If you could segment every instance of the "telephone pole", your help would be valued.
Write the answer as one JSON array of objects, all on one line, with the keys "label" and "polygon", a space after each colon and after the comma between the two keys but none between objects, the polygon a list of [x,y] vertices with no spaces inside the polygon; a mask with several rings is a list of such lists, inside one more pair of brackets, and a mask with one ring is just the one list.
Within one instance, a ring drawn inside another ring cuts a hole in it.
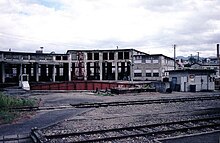
[{"label": "telephone pole", "polygon": [[174,71],[176,68],[176,45],[175,44],[173,45],[174,51]]}]

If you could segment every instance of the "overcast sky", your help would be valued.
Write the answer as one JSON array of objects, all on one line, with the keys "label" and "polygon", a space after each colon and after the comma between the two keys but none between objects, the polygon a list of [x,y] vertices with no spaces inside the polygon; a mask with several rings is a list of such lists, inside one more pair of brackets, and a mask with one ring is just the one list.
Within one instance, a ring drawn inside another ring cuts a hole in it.
[{"label": "overcast sky", "polygon": [[162,54],[173,57],[173,44],[177,44],[177,56],[189,56],[190,54],[197,55],[198,51],[202,57],[216,56],[216,44],[220,42],[220,0],[0,0],[0,50],[7,51],[11,48],[14,51],[23,51],[34,52],[43,46],[45,52],[49,52],[64,53],[68,50],[91,49],[91,50],[100,49],[116,49],[116,46],[122,49],[127,48],[133,48],[151,54]]}]

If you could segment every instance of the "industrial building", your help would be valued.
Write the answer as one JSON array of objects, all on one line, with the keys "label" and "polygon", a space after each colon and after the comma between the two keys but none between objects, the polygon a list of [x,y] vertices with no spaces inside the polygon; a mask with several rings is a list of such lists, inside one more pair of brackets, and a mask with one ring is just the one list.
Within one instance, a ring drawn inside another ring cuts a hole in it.
[{"label": "industrial building", "polygon": [[15,82],[18,83],[20,73],[21,74],[29,74],[29,82],[46,82],[65,81],[84,80],[113,81],[132,81],[161,80],[169,75],[165,71],[174,69],[174,59],[160,54],[151,55],[134,49],[116,49],[114,50],[68,50],[66,54],[45,53],[41,52],[31,53],[22,52],[6,51],[0,51],[0,62],[1,66],[0,75],[0,82],[3,83]]},{"label": "industrial building", "polygon": [[42,53],[29,53],[5,51],[0,51],[0,68],[1,66],[0,75],[0,82],[3,83],[8,83],[13,82],[18,83],[19,79],[19,75],[24,74],[28,74],[29,76],[29,81],[32,82],[37,82],[42,81],[40,82],[59,81],[67,81],[71,79],[70,72],[69,74],[70,69],[69,69],[71,62],[70,56],[67,54]]},{"label": "industrial building", "polygon": [[169,71],[169,76],[171,83],[172,81],[171,87],[174,90],[185,92],[192,91],[190,92],[203,91],[210,91],[215,89],[215,75],[216,71],[215,70],[207,69],[183,69],[179,70],[175,70]]}]

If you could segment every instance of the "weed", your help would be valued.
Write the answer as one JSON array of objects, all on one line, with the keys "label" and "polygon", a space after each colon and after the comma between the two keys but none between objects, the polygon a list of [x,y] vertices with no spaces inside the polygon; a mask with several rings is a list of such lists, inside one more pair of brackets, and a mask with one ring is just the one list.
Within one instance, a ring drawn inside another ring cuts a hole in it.
[{"label": "weed", "polygon": [[17,112],[12,112],[11,113],[10,108],[15,107],[32,106],[34,106],[36,104],[36,100],[32,99],[27,99],[15,97],[9,96],[7,96],[0,92],[0,125],[2,121],[2,123],[9,123],[15,119],[15,118],[19,116],[19,113]]}]

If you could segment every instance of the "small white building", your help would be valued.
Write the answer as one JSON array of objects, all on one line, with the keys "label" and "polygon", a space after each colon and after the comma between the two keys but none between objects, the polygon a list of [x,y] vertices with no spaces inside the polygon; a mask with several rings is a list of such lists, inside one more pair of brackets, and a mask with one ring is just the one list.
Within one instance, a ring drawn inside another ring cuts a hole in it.
[{"label": "small white building", "polygon": [[176,70],[168,71],[169,73],[169,79],[171,82],[171,88],[174,90],[185,92],[192,91],[190,92],[203,91],[207,91],[214,90],[215,88],[215,75],[216,71],[215,70],[203,69],[184,69],[182,70]]}]

